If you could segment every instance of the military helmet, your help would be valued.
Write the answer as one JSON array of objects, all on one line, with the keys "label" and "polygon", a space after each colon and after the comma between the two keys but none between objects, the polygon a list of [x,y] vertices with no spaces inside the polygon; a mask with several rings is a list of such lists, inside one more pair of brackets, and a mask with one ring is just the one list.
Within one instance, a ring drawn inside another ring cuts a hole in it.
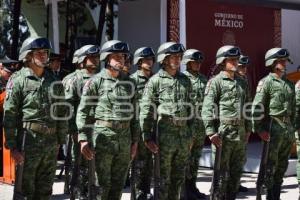
[{"label": "military helmet", "polygon": [[238,47],[230,45],[225,45],[218,49],[216,56],[216,64],[218,65],[222,63],[223,63],[223,61],[227,58],[239,57],[241,53],[240,49]]},{"label": "military helmet", "polygon": [[138,49],[137,49],[134,54],[134,60],[133,64],[136,65],[137,65],[140,59],[145,58],[149,58],[149,57],[153,58],[153,61],[155,61],[155,55],[154,50],[150,47],[142,47]]},{"label": "military helmet", "polygon": [[95,45],[86,45],[84,46],[79,49],[78,56],[78,61],[76,62],[81,63],[82,63],[87,56],[89,55],[96,54],[100,54],[100,50],[99,46]]},{"label": "military helmet", "polygon": [[287,49],[281,48],[273,48],[269,50],[268,50],[265,55],[265,64],[267,67],[272,66],[275,61],[279,59],[286,59],[291,63],[293,63],[289,56],[290,56],[290,55]]},{"label": "military helmet", "polygon": [[198,50],[194,49],[189,49],[184,52],[182,60],[182,64],[188,64],[188,62],[192,61],[196,61],[203,62],[204,58],[203,53]]},{"label": "military helmet", "polygon": [[161,44],[159,48],[158,47],[157,57],[157,61],[158,63],[162,63],[164,59],[168,56],[172,54],[181,53],[183,53],[185,50],[184,46],[182,44],[173,42],[167,42],[162,44]]},{"label": "military helmet", "polygon": [[35,49],[46,49],[50,50],[52,48],[50,43],[48,39],[47,38],[37,37],[28,37],[23,43],[19,52],[19,60],[21,61],[25,61],[25,59],[28,53]]},{"label": "military helmet", "polygon": [[240,55],[238,63],[239,66],[244,65],[248,65],[250,62],[249,57],[244,55]]},{"label": "military helmet", "polygon": [[74,52],[72,62],[73,64],[78,63],[78,56],[80,52],[80,49],[78,49]]},{"label": "military helmet", "polygon": [[109,40],[102,45],[100,57],[100,61],[105,61],[107,58],[107,56],[113,53],[121,53],[128,54],[129,52],[129,45],[127,43],[117,40]]}]

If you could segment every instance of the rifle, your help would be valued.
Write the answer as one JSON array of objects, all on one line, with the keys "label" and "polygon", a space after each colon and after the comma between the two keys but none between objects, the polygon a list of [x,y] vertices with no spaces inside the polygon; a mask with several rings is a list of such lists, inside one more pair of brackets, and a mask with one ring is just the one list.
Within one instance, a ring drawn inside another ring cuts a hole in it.
[{"label": "rifle", "polygon": [[135,186],[136,180],[136,160],[135,157],[132,161],[131,166],[130,182],[131,196],[131,200],[136,200],[136,184]]},{"label": "rifle", "polygon": [[[261,194],[263,189],[264,181],[266,173],[267,168],[267,164],[269,152],[269,141],[264,141],[263,146],[262,154],[261,159],[259,171],[257,180],[256,185],[257,194],[256,197],[257,200],[261,200]],[[270,124],[269,131],[271,131],[272,120],[271,118]]]},{"label": "rifle", "polygon": [[[218,147],[216,147],[216,152],[214,165],[214,169],[212,181],[211,191],[211,195],[210,199],[213,200],[221,200],[223,197],[223,195],[221,191],[220,184],[220,179],[221,171],[220,173],[221,162],[222,150],[222,146]],[[221,135],[221,140],[223,140],[222,137]]]},{"label": "rifle", "polygon": [[[160,182],[160,156],[159,151],[155,154],[154,155],[154,200],[159,200],[159,196]],[[158,119],[155,124],[155,132],[154,137],[155,135],[155,140],[154,140],[157,146],[159,146],[159,136],[158,123]]]},{"label": "rifle", "polygon": [[72,165],[72,144],[73,146],[72,138],[72,134],[69,134],[67,148],[67,153],[64,164],[62,167],[58,176],[58,179],[61,179],[63,173],[65,170],[65,180],[64,193],[66,194],[70,194],[70,173]]},{"label": "rifle", "polygon": [[[96,181],[95,174],[95,156],[93,159],[88,161],[88,200],[96,200],[97,194],[95,182]],[[94,150],[94,146],[93,148],[92,140],[90,143],[90,147],[93,152]]]},{"label": "rifle", "polygon": [[[23,179],[22,181],[23,175],[23,173],[24,163],[22,163],[17,165],[16,174],[16,179],[15,183],[13,196],[13,200],[25,200],[25,198],[22,193],[22,185]],[[23,133],[22,141],[21,152],[25,156],[24,152],[25,148],[26,132],[26,130],[24,130]]]},{"label": "rifle", "polygon": [[70,184],[70,200],[75,200],[76,196],[75,195],[75,189],[78,184],[78,178],[80,174],[80,165],[82,157],[80,150],[78,153],[79,154],[77,158],[76,160],[75,158],[75,161],[74,166],[72,170],[72,174]]}]

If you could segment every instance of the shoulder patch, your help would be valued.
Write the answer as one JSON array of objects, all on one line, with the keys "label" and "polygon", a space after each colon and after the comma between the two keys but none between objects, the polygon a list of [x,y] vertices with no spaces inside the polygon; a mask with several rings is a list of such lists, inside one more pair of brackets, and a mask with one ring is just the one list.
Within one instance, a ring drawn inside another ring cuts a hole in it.
[{"label": "shoulder patch", "polygon": [[261,80],[260,80],[257,86],[256,92],[261,92],[262,89],[265,81],[265,79]]},{"label": "shoulder patch", "polygon": [[90,87],[92,80],[93,79],[91,79],[87,80],[88,81],[84,84],[83,88],[82,93],[84,96]]}]

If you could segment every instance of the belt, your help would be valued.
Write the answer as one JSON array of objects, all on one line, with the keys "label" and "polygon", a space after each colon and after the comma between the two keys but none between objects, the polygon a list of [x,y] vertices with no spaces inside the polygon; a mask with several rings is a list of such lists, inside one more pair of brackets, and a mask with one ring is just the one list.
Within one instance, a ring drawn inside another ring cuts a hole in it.
[{"label": "belt", "polygon": [[43,124],[36,123],[32,122],[23,122],[23,128],[31,130],[38,133],[47,134],[54,134],[56,132],[56,128],[49,128],[47,125]]},{"label": "belt", "polygon": [[130,122],[128,121],[120,121],[116,120],[112,121],[96,120],[95,124],[100,125],[111,128],[116,129],[125,129],[130,127]]},{"label": "belt", "polygon": [[244,120],[238,119],[230,119],[226,120],[220,120],[221,124],[230,125],[236,125],[234,126],[242,125],[244,122]]},{"label": "belt", "polygon": [[161,120],[167,122],[168,122],[176,126],[181,126],[179,127],[183,126],[186,126],[187,122],[187,120],[185,120],[171,116],[163,115],[161,115]]},{"label": "belt", "polygon": [[276,120],[280,120],[282,122],[287,123],[291,122],[291,121],[289,116],[270,116]]}]

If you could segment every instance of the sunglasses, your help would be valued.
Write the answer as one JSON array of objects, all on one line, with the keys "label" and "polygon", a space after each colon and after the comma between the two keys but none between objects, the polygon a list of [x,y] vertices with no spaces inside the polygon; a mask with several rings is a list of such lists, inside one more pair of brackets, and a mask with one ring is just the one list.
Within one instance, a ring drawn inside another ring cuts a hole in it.
[{"label": "sunglasses", "polygon": [[185,49],[183,45],[181,44],[175,44],[173,45],[168,48],[167,48],[165,52],[168,53],[181,53],[185,51]]},{"label": "sunglasses", "polygon": [[240,54],[240,49],[237,47],[230,49],[219,56],[220,57],[239,57],[241,53]]},{"label": "sunglasses", "polygon": [[141,57],[155,57],[155,54],[152,48],[147,48],[143,49],[143,50],[140,54]]},{"label": "sunglasses", "polygon": [[129,52],[129,48],[128,44],[123,42],[118,42],[120,43],[117,43],[111,46],[110,49],[112,51],[123,51],[121,52],[125,51]]},{"label": "sunglasses", "polygon": [[267,60],[277,58],[285,58],[289,57],[290,54],[289,54],[288,50],[284,49],[282,49],[280,50],[274,54],[267,58]]},{"label": "sunglasses", "polygon": [[239,59],[239,63],[243,65],[249,64],[250,62],[249,57],[247,56],[243,56],[243,57]]},{"label": "sunglasses", "polygon": [[191,55],[191,59],[196,61],[200,61],[204,60],[204,57],[200,52],[196,52]]},{"label": "sunglasses", "polygon": [[92,46],[92,47],[88,49],[86,53],[89,55],[90,54],[99,54],[100,52],[100,48],[99,47],[95,45],[96,46]]}]

